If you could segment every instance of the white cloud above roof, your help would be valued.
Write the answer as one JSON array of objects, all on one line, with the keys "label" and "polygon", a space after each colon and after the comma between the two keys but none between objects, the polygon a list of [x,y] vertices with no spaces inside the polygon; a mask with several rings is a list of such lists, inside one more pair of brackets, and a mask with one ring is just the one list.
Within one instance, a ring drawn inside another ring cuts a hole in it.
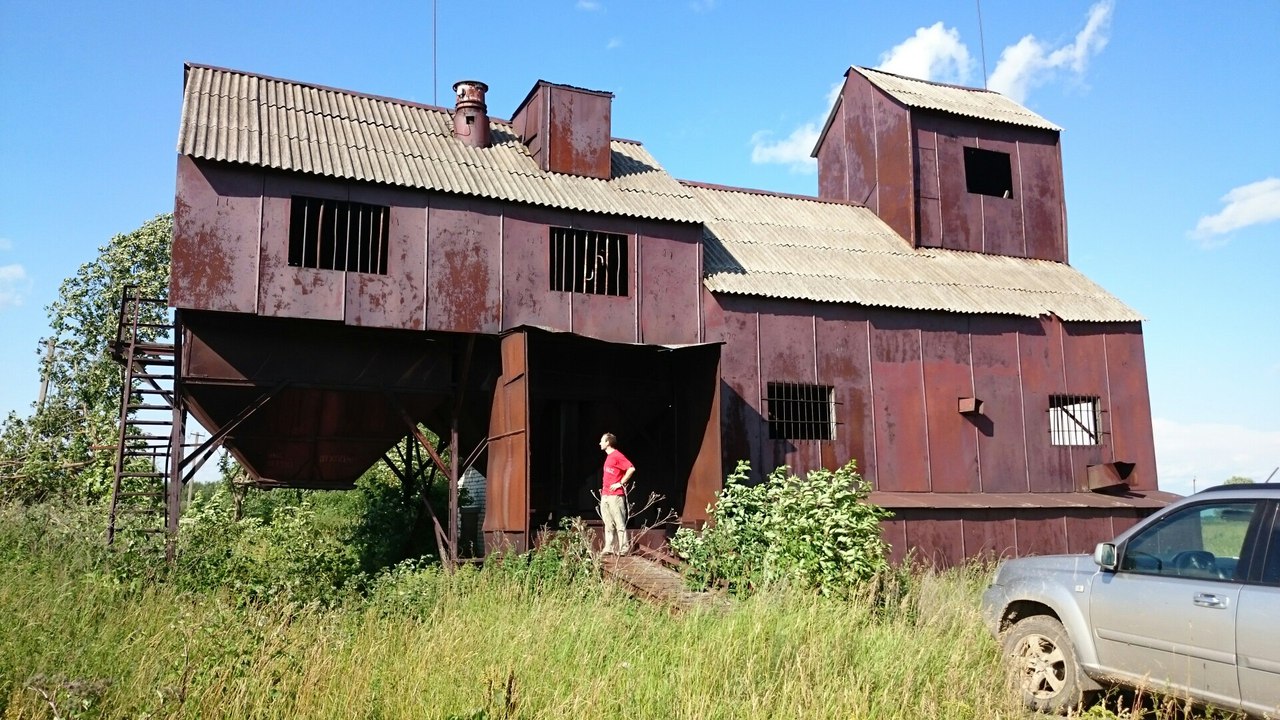
[{"label": "white cloud above roof", "polygon": [[819,137],[823,123],[840,94],[844,84],[843,81],[833,84],[826,95],[826,109],[819,117],[800,126],[784,139],[772,141],[772,133],[768,131],[760,131],[752,135],[750,142],[752,146],[751,160],[755,164],[779,164],[788,166],[792,172],[803,173],[815,173],[817,168],[817,162],[811,155]]},{"label": "white cloud above roof", "polygon": [[1158,417],[1153,419],[1153,425],[1160,489],[1185,494],[1219,484],[1236,475],[1248,477],[1262,483],[1275,466],[1275,459],[1280,456],[1280,432],[1263,430],[1227,423],[1182,423]]},{"label": "white cloud above roof", "polygon": [[1218,213],[1201,217],[1191,235],[1207,246],[1222,245],[1225,241],[1220,237],[1236,230],[1280,220],[1280,178],[1271,177],[1234,188],[1220,199],[1226,206]]},{"label": "white cloud above roof", "polygon": [[19,264],[0,265],[0,311],[19,306],[23,304],[23,300],[30,286],[30,282],[24,267]]},{"label": "white cloud above roof", "polygon": [[932,26],[918,28],[914,35],[882,55],[877,69],[918,79],[963,84],[968,80],[973,62],[966,46],[961,42],[959,32],[954,28],[946,28],[940,20]]},{"label": "white cloud above roof", "polygon": [[1021,103],[1025,102],[1031,89],[1050,80],[1056,72],[1065,70],[1080,76],[1087,68],[1089,60],[1104,49],[1109,39],[1110,22],[1114,8],[1111,0],[1105,0],[1094,5],[1089,9],[1085,26],[1070,43],[1056,48],[1047,45],[1032,35],[1026,35],[1017,43],[1004,49],[988,81],[988,88]]}]

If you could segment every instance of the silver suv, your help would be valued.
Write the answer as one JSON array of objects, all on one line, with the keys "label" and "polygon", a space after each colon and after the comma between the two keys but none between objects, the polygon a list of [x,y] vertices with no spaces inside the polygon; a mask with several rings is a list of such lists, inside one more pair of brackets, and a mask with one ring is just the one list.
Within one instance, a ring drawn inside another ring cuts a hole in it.
[{"label": "silver suv", "polygon": [[1146,687],[1224,709],[1242,711],[1257,717],[1280,718],[1280,483],[1220,486],[1177,500],[1110,541],[1099,544],[1092,556],[1034,556],[1002,562],[983,598],[983,618],[1011,658],[1012,673],[1027,705],[1040,711],[1063,712],[1091,701],[1104,686],[1116,684]]}]

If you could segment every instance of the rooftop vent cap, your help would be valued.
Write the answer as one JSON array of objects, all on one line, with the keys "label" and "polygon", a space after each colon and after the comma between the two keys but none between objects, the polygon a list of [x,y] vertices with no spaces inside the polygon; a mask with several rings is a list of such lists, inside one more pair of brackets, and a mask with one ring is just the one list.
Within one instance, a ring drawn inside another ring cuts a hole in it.
[{"label": "rooftop vent cap", "polygon": [[490,128],[485,97],[488,87],[484,82],[470,80],[465,80],[454,83],[453,88],[456,95],[456,103],[453,115],[454,127],[454,136],[471,147],[484,148],[490,146]]}]

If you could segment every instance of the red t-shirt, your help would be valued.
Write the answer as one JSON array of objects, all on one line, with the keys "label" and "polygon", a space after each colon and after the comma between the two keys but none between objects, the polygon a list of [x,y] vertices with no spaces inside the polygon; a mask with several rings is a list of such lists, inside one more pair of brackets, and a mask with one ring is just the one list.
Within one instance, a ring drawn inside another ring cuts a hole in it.
[{"label": "red t-shirt", "polygon": [[615,451],[606,455],[603,468],[603,480],[602,495],[625,495],[625,487],[614,489],[610,486],[620,481],[627,470],[633,467],[632,463],[619,451]]}]

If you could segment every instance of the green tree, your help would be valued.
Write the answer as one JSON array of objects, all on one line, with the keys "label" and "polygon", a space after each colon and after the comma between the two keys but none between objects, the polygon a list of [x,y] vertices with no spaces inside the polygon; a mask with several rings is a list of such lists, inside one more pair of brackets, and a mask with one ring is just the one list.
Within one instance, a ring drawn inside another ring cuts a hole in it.
[{"label": "green tree", "polygon": [[[0,427],[0,499],[35,501],[54,498],[93,500],[109,493],[118,429],[121,368],[111,357],[111,344],[116,338],[121,298],[126,286],[137,286],[142,297],[167,299],[173,216],[163,213],[130,233],[117,235],[99,249],[97,259],[83,265],[60,285],[58,297],[47,309],[55,352],[41,367],[42,378],[49,386],[43,404],[34,404],[33,413],[25,419],[12,412]],[[143,322],[164,323],[169,315],[165,306],[152,306]],[[150,328],[139,331],[140,340],[155,340],[160,332]]]},{"label": "green tree", "polygon": [[1226,485],[1249,484],[1254,484],[1255,482],[1252,478],[1236,475],[1227,479],[1223,484]]}]

